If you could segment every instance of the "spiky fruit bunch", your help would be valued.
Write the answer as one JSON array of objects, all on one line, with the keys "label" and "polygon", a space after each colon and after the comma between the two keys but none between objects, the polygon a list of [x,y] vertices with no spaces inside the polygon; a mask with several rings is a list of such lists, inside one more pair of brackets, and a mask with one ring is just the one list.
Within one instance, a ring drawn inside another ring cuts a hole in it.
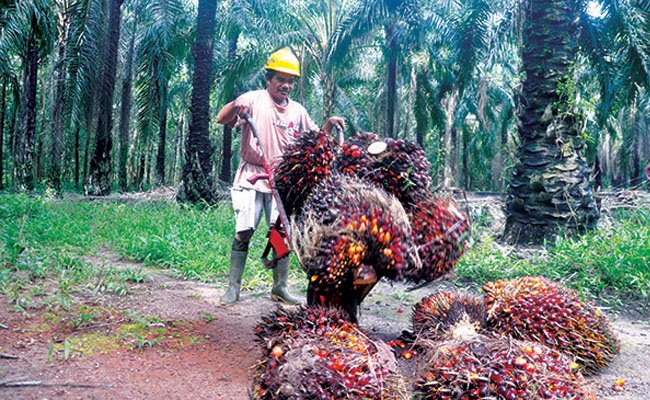
[{"label": "spiky fruit bunch", "polygon": [[416,202],[426,198],[430,190],[431,179],[429,175],[430,165],[422,148],[416,144],[409,141],[388,138],[384,140],[386,147],[383,151],[373,154],[369,153],[368,146],[375,142],[376,136],[363,137],[356,141],[352,140],[344,144],[342,153],[336,159],[334,167],[341,172],[367,180],[397,197],[406,209],[410,209]]},{"label": "spiky fruit bunch", "polygon": [[418,338],[430,340],[441,340],[459,323],[465,321],[473,326],[476,331],[482,331],[485,325],[485,310],[482,298],[469,294],[454,292],[438,292],[422,298],[413,308],[412,322],[414,332]]},{"label": "spiky fruit bunch", "polygon": [[257,326],[258,341],[262,346],[262,358],[256,368],[253,385],[253,399],[289,399],[293,400],[312,399],[407,399],[404,382],[397,372],[396,361],[386,346],[372,341],[355,325],[345,321],[340,311],[318,307],[302,308],[293,311],[279,310]]},{"label": "spiky fruit bunch", "polygon": [[465,399],[469,400],[488,399],[500,400],[547,399],[584,399],[595,400],[595,396],[588,391],[585,380],[567,357],[560,352],[538,344],[477,335],[469,338],[438,343],[430,359],[430,364],[416,381],[414,393],[416,399]]},{"label": "spiky fruit bunch", "polygon": [[274,166],[274,181],[283,203],[285,210],[288,215],[299,213],[304,202],[308,197],[315,185],[331,173],[331,164],[338,146],[332,136],[321,131],[310,131],[302,134],[293,142],[288,145],[282,157]]},{"label": "spiky fruit bunch", "polygon": [[460,210],[453,198],[435,197],[430,195],[428,199],[416,203],[409,213],[415,243],[418,249],[418,253],[422,264],[420,268],[407,271],[407,278],[415,282],[424,281],[428,282],[438,278],[452,270],[464,252],[469,233],[469,220],[466,214]]},{"label": "spiky fruit bunch", "polygon": [[354,320],[356,308],[378,280],[383,277],[394,280],[403,280],[403,271],[413,263],[419,263],[413,252],[412,237],[407,215],[398,200],[383,191],[356,178],[338,175],[333,175],[318,186],[305,206],[297,229],[293,230],[296,251],[310,279],[308,297],[310,304],[335,305],[344,306]]},{"label": "spiky fruit bunch", "polygon": [[[402,279],[404,271],[409,263],[409,252],[412,248],[410,225],[403,209],[396,199],[377,188],[370,187],[359,180],[342,176],[333,176],[323,182],[314,190],[314,194],[305,205],[304,217],[301,221],[304,241],[297,247],[302,251],[307,247],[311,250],[301,254],[301,258],[308,271],[311,282],[315,285],[331,288],[332,292],[340,291],[342,286],[352,281],[359,269],[365,266],[372,267],[377,276],[392,279]],[[310,247],[305,241],[311,241]]]},{"label": "spiky fruit bunch", "polygon": [[333,165],[334,169],[348,175],[362,177],[368,171],[370,162],[367,151],[368,146],[375,142],[381,141],[381,139],[376,133],[359,131],[355,136],[347,140],[343,143],[341,151],[334,160]]},{"label": "spiky fruit bunch", "polygon": [[620,343],[612,330],[608,319],[596,306],[583,300],[577,292],[543,277],[524,277],[518,279],[489,282],[483,288],[488,316],[487,322],[490,330],[520,339],[532,340],[573,355],[578,363],[588,372],[594,372],[605,367],[620,350]]}]

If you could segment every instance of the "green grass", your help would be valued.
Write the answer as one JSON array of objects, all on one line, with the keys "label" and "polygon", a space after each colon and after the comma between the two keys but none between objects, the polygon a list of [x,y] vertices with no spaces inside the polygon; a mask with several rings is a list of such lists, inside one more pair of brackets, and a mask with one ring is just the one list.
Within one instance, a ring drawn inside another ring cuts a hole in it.
[{"label": "green grass", "polygon": [[622,308],[630,301],[635,302],[634,307],[647,310],[650,303],[650,210],[641,208],[636,210],[619,211],[603,220],[599,229],[577,238],[560,238],[550,246],[533,252],[528,256],[524,257],[512,247],[498,244],[491,237],[483,237],[470,247],[459,263],[457,269],[458,276],[463,280],[470,280],[475,286],[480,286],[489,281],[499,279],[506,279],[530,275],[542,275],[562,282],[568,286],[578,290],[586,297],[596,300],[603,305],[610,305],[616,308]]},{"label": "green grass", "polygon": [[[78,290],[88,290],[94,293],[128,293],[130,282],[141,282],[145,278],[141,271],[100,268],[82,261],[81,255],[93,253],[105,248],[129,259],[172,270],[181,277],[209,282],[223,281],[228,269],[230,250],[234,229],[234,220],[230,205],[201,208],[173,203],[153,202],[131,203],[89,202],[8,194],[0,196],[0,291],[8,296],[17,308],[26,307],[36,299],[46,299],[65,306]],[[601,223],[603,227],[580,238],[559,240],[541,251],[523,256],[517,249],[499,244],[490,237],[489,223],[475,225],[474,239],[458,266],[457,272],[460,283],[479,287],[487,281],[529,275],[543,275],[563,282],[602,304],[620,307],[630,299],[637,304],[650,304],[650,210],[639,209],[616,213]],[[257,260],[265,242],[264,229],[260,229],[254,236],[244,281],[245,288],[255,288],[270,283],[270,273]]]}]

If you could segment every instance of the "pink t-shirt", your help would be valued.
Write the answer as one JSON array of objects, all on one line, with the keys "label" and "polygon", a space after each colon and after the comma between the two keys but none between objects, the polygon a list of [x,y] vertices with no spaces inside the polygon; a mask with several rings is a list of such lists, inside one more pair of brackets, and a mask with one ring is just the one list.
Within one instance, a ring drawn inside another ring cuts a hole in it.
[{"label": "pink t-shirt", "polygon": [[[282,154],[287,144],[301,133],[310,130],[318,129],[303,106],[296,102],[289,99],[285,106],[280,106],[273,101],[267,90],[248,91],[237,99],[250,107],[252,120],[261,139],[267,159],[271,162],[275,162]],[[260,178],[253,186],[247,179],[255,175],[265,173],[263,157],[256,140],[248,124],[244,122],[242,126],[242,137],[239,166],[234,179],[234,186],[254,189],[261,192],[271,193],[268,181]]]}]

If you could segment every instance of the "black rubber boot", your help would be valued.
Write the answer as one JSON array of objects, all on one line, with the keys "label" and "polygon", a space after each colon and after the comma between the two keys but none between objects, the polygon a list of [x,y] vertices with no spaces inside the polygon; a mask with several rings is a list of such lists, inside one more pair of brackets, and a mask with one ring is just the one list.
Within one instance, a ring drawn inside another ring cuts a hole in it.
[{"label": "black rubber boot", "polygon": [[281,302],[288,304],[297,304],[302,303],[300,299],[295,297],[289,292],[288,285],[289,257],[279,260],[277,265],[273,270],[273,287],[271,293],[271,300]]},{"label": "black rubber boot", "polygon": [[231,256],[229,276],[229,286],[225,294],[220,299],[221,304],[233,304],[239,300],[240,288],[248,251],[241,251],[231,250]]}]

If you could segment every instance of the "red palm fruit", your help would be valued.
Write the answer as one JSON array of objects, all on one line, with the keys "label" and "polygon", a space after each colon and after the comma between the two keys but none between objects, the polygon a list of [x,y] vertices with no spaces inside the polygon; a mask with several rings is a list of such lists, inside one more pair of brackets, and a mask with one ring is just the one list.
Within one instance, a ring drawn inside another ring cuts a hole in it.
[{"label": "red palm fruit", "polygon": [[483,304],[483,299],[473,295],[454,292],[438,292],[422,298],[413,308],[412,321],[414,334],[419,338],[431,340],[439,340],[447,335],[457,324],[462,322],[471,324],[478,332],[482,331],[485,325],[485,310]]},{"label": "red palm fruit", "polygon": [[409,280],[416,282],[423,281],[428,282],[439,278],[452,270],[464,252],[469,233],[469,220],[466,214],[461,211],[453,199],[429,196],[428,199],[418,202],[409,213],[413,235],[413,240],[418,250],[418,254],[421,261],[421,268],[414,268],[407,271],[406,275]]},{"label": "red palm fruit", "polygon": [[[258,342],[262,348],[262,357],[256,366],[252,387],[253,399],[290,399],[294,400],[311,399],[408,399],[405,381],[397,371],[397,363],[385,344],[373,341],[355,325],[341,319],[341,310],[318,307],[301,307],[292,311],[276,310],[258,326]],[[281,353],[276,348],[283,349]]]},{"label": "red palm fruit", "polygon": [[620,349],[620,343],[611,328],[608,318],[594,305],[588,301],[583,300],[579,293],[560,284],[543,277],[524,277],[519,279],[503,280],[487,283],[483,288],[488,315],[487,322],[490,330],[519,339],[535,341],[575,356],[577,363],[585,369],[585,373],[591,373],[606,367]]},{"label": "red palm fruit", "polygon": [[303,133],[286,147],[284,154],[274,167],[273,178],[287,214],[299,214],[303,204],[316,184],[331,173],[331,164],[338,146],[332,136],[320,131],[312,131]]},{"label": "red palm fruit", "polygon": [[556,399],[595,400],[595,396],[589,392],[584,379],[580,373],[571,367],[572,361],[568,357],[557,351],[541,345],[492,336],[481,335],[472,330],[472,324],[456,324],[445,340],[436,342],[424,342],[431,347],[423,359],[429,362],[417,373],[418,377],[414,385],[414,399],[466,399],[470,400],[489,399],[501,400],[516,399],[521,400]]}]

